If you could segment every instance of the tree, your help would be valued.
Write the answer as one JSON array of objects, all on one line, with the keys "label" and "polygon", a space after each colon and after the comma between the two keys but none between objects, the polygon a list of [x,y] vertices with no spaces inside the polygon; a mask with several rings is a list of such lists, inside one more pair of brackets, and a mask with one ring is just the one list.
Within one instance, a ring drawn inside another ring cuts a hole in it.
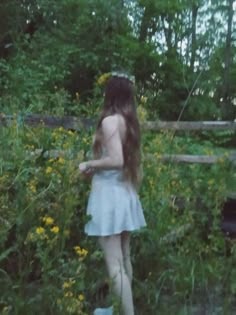
[{"label": "tree", "polygon": [[224,69],[223,73],[224,73],[223,77],[222,92],[222,113],[223,117],[232,116],[227,114],[232,111],[229,111],[225,108],[230,105],[230,85],[231,87],[230,78],[230,68],[232,64],[232,32],[233,12],[233,0],[229,0],[227,1],[228,11],[227,31],[225,47],[224,60]]},{"label": "tree", "polygon": [[[61,113],[76,113],[78,107],[73,100],[78,92],[83,103],[93,96],[94,82],[100,74],[116,69],[125,69],[135,74],[140,93],[147,93],[149,97],[148,108],[153,117],[164,119],[177,119],[187,99],[189,104],[184,111],[183,119],[209,119],[220,118],[219,109],[224,109],[223,117],[231,117],[233,112],[232,102],[235,97],[235,88],[232,83],[235,79],[235,60],[232,58],[235,50],[234,39],[233,0],[223,0],[159,0],[112,0],[108,2],[101,0],[10,0],[1,2],[1,14],[8,18],[0,20],[2,40],[10,35],[11,47],[11,54],[5,54],[6,50],[0,47],[0,73],[1,105],[3,111],[37,111]],[[58,97],[62,107],[59,112]],[[227,19],[227,29],[225,23]]]}]

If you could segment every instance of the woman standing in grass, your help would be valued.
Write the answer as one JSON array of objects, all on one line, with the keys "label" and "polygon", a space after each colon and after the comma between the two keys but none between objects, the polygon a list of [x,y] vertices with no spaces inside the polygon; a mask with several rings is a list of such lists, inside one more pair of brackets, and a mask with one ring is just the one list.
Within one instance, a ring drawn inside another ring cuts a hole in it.
[{"label": "woman standing in grass", "polygon": [[97,127],[93,149],[95,159],[81,163],[79,166],[81,173],[88,174],[94,173],[92,181],[92,187],[88,201],[87,214],[91,215],[91,220],[85,225],[85,232],[89,235],[98,237],[100,245],[104,253],[106,263],[109,275],[113,282],[115,294],[120,298],[122,309],[124,315],[134,315],[134,310],[132,292],[132,267],[130,257],[130,232],[141,228],[146,225],[141,204],[138,197],[136,189],[139,183],[140,175],[140,130],[135,107],[133,80],[125,74],[119,73],[113,73],[106,85],[104,103],[103,109]]}]

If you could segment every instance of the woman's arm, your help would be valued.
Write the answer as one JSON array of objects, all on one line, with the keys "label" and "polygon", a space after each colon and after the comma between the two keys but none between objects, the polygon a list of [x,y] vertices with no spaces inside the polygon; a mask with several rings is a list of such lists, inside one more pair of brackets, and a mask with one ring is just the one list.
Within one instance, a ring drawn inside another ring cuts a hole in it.
[{"label": "woman's arm", "polygon": [[109,116],[103,119],[101,128],[102,126],[103,141],[106,147],[107,153],[106,157],[101,157],[101,159],[87,161],[80,164],[79,167],[82,172],[86,172],[89,168],[100,169],[105,169],[122,168],[124,163],[123,151],[122,146],[122,142],[119,130],[119,117],[115,115],[113,116]]}]

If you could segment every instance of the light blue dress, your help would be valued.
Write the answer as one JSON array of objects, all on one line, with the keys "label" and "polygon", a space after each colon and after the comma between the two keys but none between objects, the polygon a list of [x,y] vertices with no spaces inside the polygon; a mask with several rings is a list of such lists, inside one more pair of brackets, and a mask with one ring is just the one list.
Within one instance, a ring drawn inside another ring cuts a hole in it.
[{"label": "light blue dress", "polygon": [[117,170],[113,169],[111,170],[101,170],[95,173],[92,180],[92,186],[88,201],[87,210],[87,214],[91,215],[91,219],[85,226],[85,233],[92,236],[107,236],[121,233],[123,231],[133,231],[145,226],[146,224],[141,204],[135,188],[129,183],[122,178],[122,170]]}]

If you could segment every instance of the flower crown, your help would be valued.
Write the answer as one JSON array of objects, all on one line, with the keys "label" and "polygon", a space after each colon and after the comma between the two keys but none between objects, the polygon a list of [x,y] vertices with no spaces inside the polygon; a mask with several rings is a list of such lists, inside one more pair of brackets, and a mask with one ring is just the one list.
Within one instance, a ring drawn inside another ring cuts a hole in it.
[{"label": "flower crown", "polygon": [[117,71],[113,71],[111,72],[102,74],[97,80],[97,85],[101,86],[105,84],[110,77],[116,77],[125,78],[127,79],[134,84],[135,84],[135,77],[127,74],[128,73]]},{"label": "flower crown", "polygon": [[130,81],[134,84],[135,82],[135,77],[127,74],[128,73],[116,71],[112,71],[111,74],[111,76],[116,77],[124,78],[129,80]]}]

